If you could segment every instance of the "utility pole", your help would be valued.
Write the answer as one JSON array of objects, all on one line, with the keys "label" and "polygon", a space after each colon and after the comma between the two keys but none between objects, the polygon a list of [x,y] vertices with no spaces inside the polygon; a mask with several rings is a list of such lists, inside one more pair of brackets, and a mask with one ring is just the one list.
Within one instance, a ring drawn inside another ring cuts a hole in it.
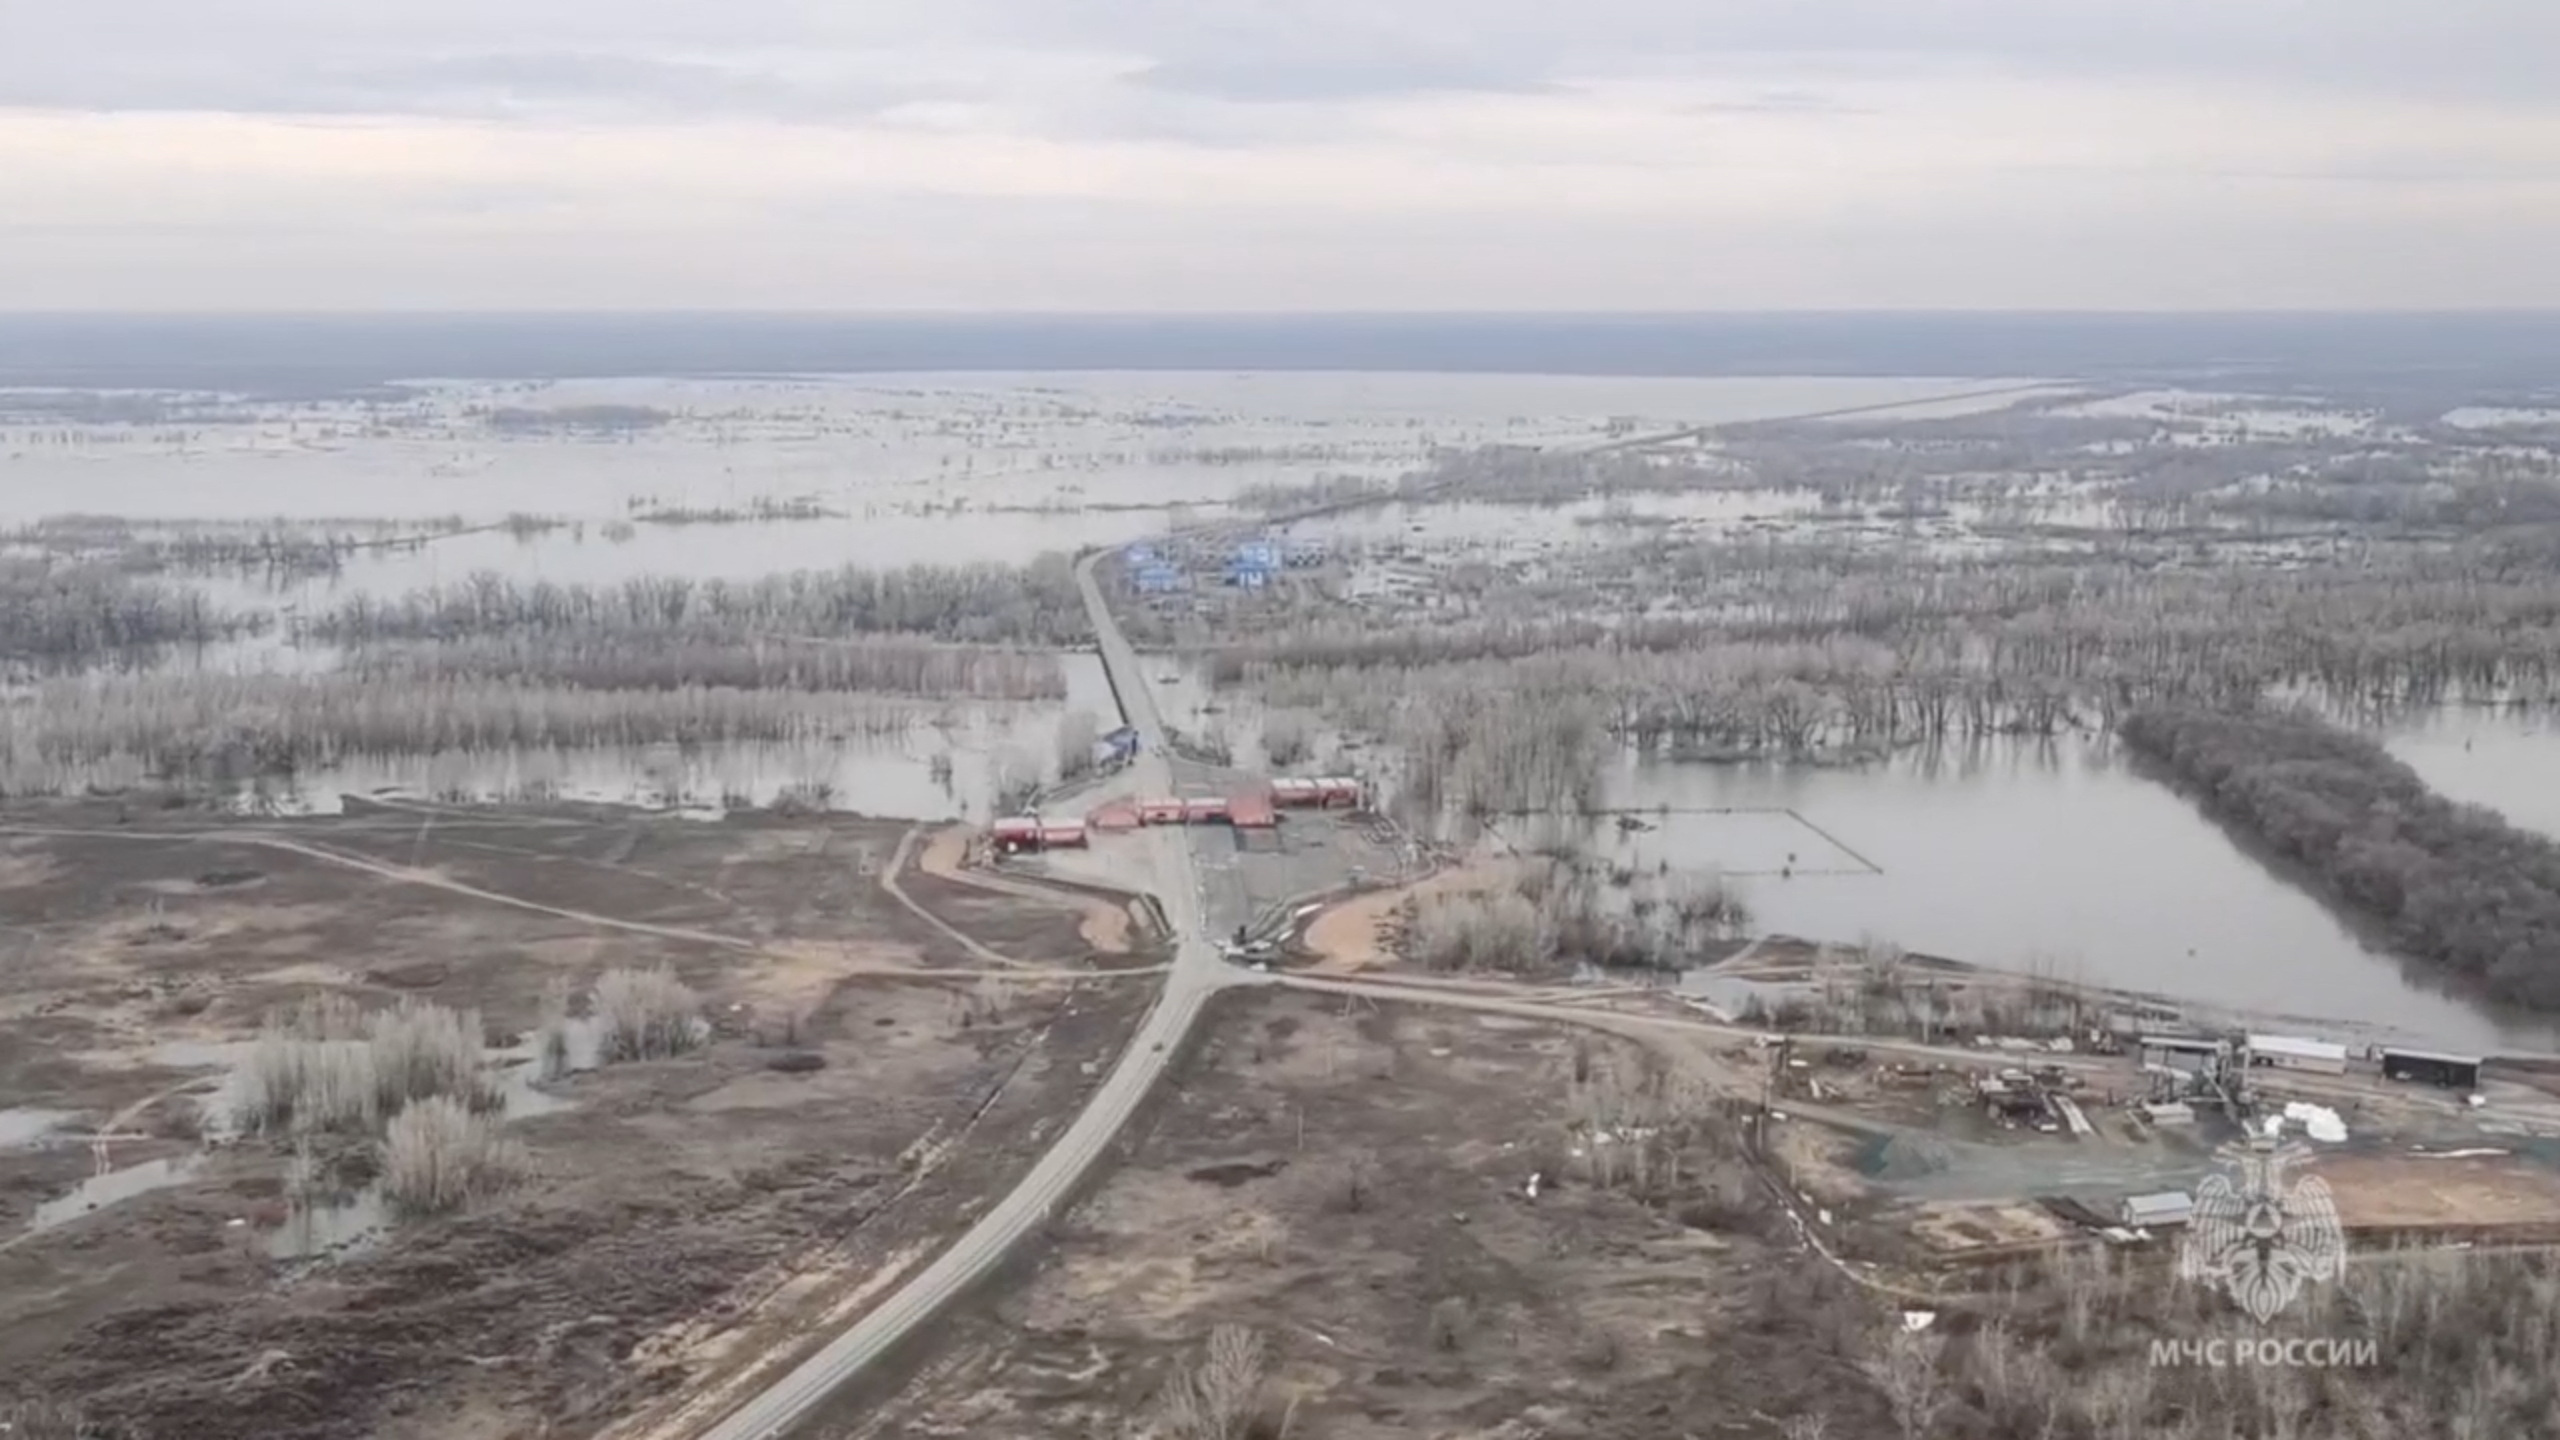
[{"label": "utility pole", "polygon": [[1762,1156],[1766,1155],[1766,1131],[1772,1111],[1772,1102],[1779,1073],[1787,1065],[1792,1046],[1792,1037],[1782,1035],[1777,1045],[1772,1048],[1772,1060],[1768,1071],[1764,1076],[1764,1082],[1754,1126],[1754,1146]]}]

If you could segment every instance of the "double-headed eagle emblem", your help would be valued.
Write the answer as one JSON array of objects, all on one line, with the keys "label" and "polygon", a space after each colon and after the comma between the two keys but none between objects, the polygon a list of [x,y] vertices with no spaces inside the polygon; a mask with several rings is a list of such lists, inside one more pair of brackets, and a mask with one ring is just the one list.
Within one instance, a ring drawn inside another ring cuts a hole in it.
[{"label": "double-headed eagle emblem", "polygon": [[2297,1299],[2306,1282],[2334,1280],[2343,1270],[2347,1247],[2332,1194],[2324,1179],[2308,1175],[2287,1186],[2284,1170],[2309,1154],[2307,1147],[2293,1145],[2280,1148],[2227,1147],[2230,1170],[2210,1176],[2198,1187],[2190,1227],[2180,1259],[2180,1274],[2187,1279],[2221,1286],[2239,1306],[2263,1324]]}]

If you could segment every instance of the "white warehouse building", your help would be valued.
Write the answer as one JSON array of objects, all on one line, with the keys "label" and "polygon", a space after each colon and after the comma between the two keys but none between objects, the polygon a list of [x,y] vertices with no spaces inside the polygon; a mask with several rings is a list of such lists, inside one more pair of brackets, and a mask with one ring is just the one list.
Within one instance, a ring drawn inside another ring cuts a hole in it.
[{"label": "white warehouse building", "polygon": [[2251,1065],[2323,1074],[2346,1074],[2348,1067],[2348,1049],[2342,1044],[2301,1037],[2253,1034],[2246,1038]]}]

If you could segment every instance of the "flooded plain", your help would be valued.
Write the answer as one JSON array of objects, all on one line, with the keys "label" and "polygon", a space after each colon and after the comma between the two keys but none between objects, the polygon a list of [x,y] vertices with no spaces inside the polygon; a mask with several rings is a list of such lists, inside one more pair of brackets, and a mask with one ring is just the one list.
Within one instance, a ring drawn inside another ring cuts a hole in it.
[{"label": "flooded plain", "polygon": [[[1399,477],[1452,445],[1568,443],[1703,424],[1995,391],[2002,382],[1925,379],[1646,379],[1449,375],[1042,373],[470,384],[443,380],[362,397],[289,402],[209,395],[136,398],[139,424],[52,419],[33,404],[0,424],[0,527],[102,514],[155,525],[145,536],[212,524],[251,537],[268,527],[322,530],[358,540],[329,574],[241,568],[187,580],[227,609],[267,615],[267,629],[179,661],[212,670],[312,672],[335,664],[335,651],[294,644],[299,620],[359,594],[385,599],[493,573],[515,581],[608,585],[644,575],[738,582],[789,571],[983,561],[1007,563],[1140,538],[1213,515],[1246,489],[1340,476]],[[467,800],[590,799],[708,814],[779,799],[889,818],[985,818],[1019,776],[1054,772],[1058,731],[1079,710],[1108,721],[1114,709],[1091,656],[1067,655],[1064,703],[933,704],[890,733],[769,743],[414,754],[345,760],[241,786],[242,808],[285,813],[335,810],[345,794]],[[1704,497],[1717,518],[1737,502]]]},{"label": "flooded plain", "polygon": [[[288,648],[293,618],[356,593],[390,596],[492,572],[515,579],[606,584],[645,574],[742,581],[786,570],[1029,558],[1145,537],[1218,512],[1249,487],[1412,473],[1447,446],[1590,443],[1688,426],[1897,404],[1934,415],[2006,405],[2002,381],[1923,379],[1651,379],[1470,375],[1044,373],[423,385],[374,397],[288,404],[207,397],[154,423],[115,426],[21,419],[0,423],[0,526],[77,512],[167,521],[342,523],[376,538],[417,537],[352,551],[334,575],[230,574],[201,582],[226,604],[273,611],[275,628],[200,662],[234,668],[325,668],[329,652]],[[1610,804],[1667,813],[1602,839],[1636,863],[1723,869],[1744,879],[1763,927],[1835,940],[1883,937],[1914,949],[2252,1007],[2398,1026],[2450,1045],[2548,1047],[2552,1027],[2512,1026],[2412,977],[2179,799],[2097,745],[1997,743],[1907,755],[1864,768],[1728,767],[1631,758],[1610,779]],[[328,810],[342,793],[455,799],[587,798],[709,814],[784,798],[888,818],[985,818],[1007,773],[1048,768],[1066,715],[1112,713],[1096,663],[1066,655],[1066,702],[926,706],[898,732],[781,743],[400,756],[344,763],[243,790],[246,808]],[[2064,532],[2118,523],[2103,505],[2027,482],[2019,493],[1912,516],[1769,490],[1620,495],[1557,506],[1384,506],[1305,523],[1297,533],[1368,557],[1353,576],[1387,590],[1400,551],[1503,559],[1622,541],[1633,531],[1722,538],[1819,524],[1836,534],[1959,550],[2085,543]],[[2560,735],[2508,712],[2454,711],[2391,732],[2388,743],[2443,792],[2560,835]],[[1261,761],[1257,718],[1167,661],[1175,723],[1227,730],[1241,764]],[[2269,428],[2226,396],[2146,393],[2081,408]]]}]

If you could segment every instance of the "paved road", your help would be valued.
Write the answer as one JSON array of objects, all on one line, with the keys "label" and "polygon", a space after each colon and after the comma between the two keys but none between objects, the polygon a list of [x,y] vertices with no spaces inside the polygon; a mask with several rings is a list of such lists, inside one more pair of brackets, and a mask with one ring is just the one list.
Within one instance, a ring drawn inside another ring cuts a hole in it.
[{"label": "paved road", "polygon": [[1996,388],[1968,390],[1798,414],[1719,422],[1586,445],[1568,441],[1548,448],[1558,451],[1598,454],[1704,439],[1720,431],[1754,426],[1842,419],[1892,412],[1921,406],[2010,396],[2046,389],[2051,382],[2030,382]]},{"label": "paved road", "polygon": [[[1133,1114],[1178,1048],[1209,995],[1225,985],[1260,979],[1223,962],[1201,920],[1200,883],[1187,838],[1179,827],[1150,827],[1138,837],[1152,846],[1157,895],[1175,932],[1176,954],[1161,992],[1120,1059],[1086,1106],[1023,1180],[936,1260],[828,1345],[704,1433],[705,1440],[771,1440],[788,1434],[831,1395],[1005,1257],[1012,1247],[1052,1215]],[[1161,719],[1138,657],[1109,614],[1094,578],[1094,555],[1078,566],[1079,582],[1127,721],[1142,734],[1135,778],[1145,793],[1173,793]]]}]

